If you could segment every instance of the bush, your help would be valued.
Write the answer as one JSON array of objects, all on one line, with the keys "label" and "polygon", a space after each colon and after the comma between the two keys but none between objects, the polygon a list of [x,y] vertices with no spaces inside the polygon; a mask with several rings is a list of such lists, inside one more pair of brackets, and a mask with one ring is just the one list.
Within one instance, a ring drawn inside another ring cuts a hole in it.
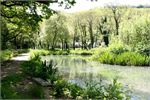
[{"label": "bush", "polygon": [[111,64],[115,64],[115,59],[116,55],[112,53],[108,52],[105,52],[101,54],[98,60],[99,61],[103,63],[105,63],[108,64],[106,63]]},{"label": "bush", "polygon": [[65,95],[65,97],[70,95],[66,93],[65,94],[65,89],[67,91],[68,84],[67,81],[63,80],[58,80],[54,83],[53,90],[53,94],[54,96],[59,98],[60,97],[64,97]]},{"label": "bush", "polygon": [[86,50],[78,49],[74,49],[76,50],[71,50],[70,52],[71,54],[82,55],[92,55],[93,54],[92,50]]},{"label": "bush", "polygon": [[42,50],[44,49],[38,50],[30,49],[30,59],[35,58],[33,57],[44,55],[42,56],[47,55],[51,53],[47,50]]},{"label": "bush", "polygon": [[59,77],[58,72],[58,68],[57,68],[55,63],[54,65],[54,63],[51,59],[48,65],[46,65],[46,61],[43,62],[41,66],[41,68],[39,73],[40,75],[38,76],[45,80],[50,80],[50,81],[53,85],[54,81],[56,81]]},{"label": "bush", "polygon": [[104,100],[102,99],[111,100],[129,100],[131,95],[131,92],[128,87],[125,88],[120,82],[119,84],[115,78],[112,84],[101,84],[104,82],[100,81],[102,82],[89,81],[85,82],[85,87],[81,87],[76,84],[68,83],[68,82],[64,80],[60,80],[56,81],[53,90],[54,88],[53,92],[54,90],[53,94],[54,96],[59,98],[60,97],[70,98],[75,99],[97,99]]},{"label": "bush", "polygon": [[5,51],[0,51],[1,59],[1,61],[9,60],[13,55],[13,51],[11,50],[3,50]]},{"label": "bush", "polygon": [[40,73],[39,73],[41,69],[42,63],[42,61],[41,61],[39,56],[36,56],[29,61],[23,62],[21,65],[22,69],[22,73],[23,72],[28,75],[35,77],[38,77]]},{"label": "bush", "polygon": [[133,52],[125,52],[121,54],[116,56],[115,63],[121,65],[129,65],[144,66],[148,66],[150,61],[150,57],[148,56],[143,55],[139,53]]},{"label": "bush", "polygon": [[130,46],[131,47],[135,49],[139,49],[137,50],[142,52],[139,53],[143,52],[147,54],[148,56],[149,54],[150,53],[146,51],[150,51],[150,43],[149,39],[150,35],[150,19],[148,18],[146,17],[148,16],[140,16],[140,17],[135,19],[135,21],[124,21],[121,26],[120,31],[121,31],[120,34],[120,38],[123,43]]},{"label": "bush", "polygon": [[129,87],[124,87],[122,84],[117,82],[117,79],[114,79],[112,84],[110,84],[106,86],[105,87],[105,92],[103,92],[105,96],[106,99],[111,100],[130,100],[131,98],[131,91],[127,88]]},{"label": "bush", "polygon": [[102,53],[99,57],[98,60],[99,61],[106,64],[112,64],[123,65],[127,65],[132,66],[130,65],[141,66],[148,66],[150,61],[150,57],[145,55],[140,54],[140,53],[133,52],[127,51],[129,52],[125,52],[120,54],[116,54],[109,52]]},{"label": "bush", "polygon": [[120,54],[128,51],[128,49],[124,47],[115,47],[117,48],[113,48],[109,51],[115,54]]},{"label": "bush", "polygon": [[109,100],[129,100],[131,95],[131,91],[130,91],[127,86],[126,89],[122,84],[117,82],[117,79],[114,79],[112,84],[110,83],[111,84],[102,83],[102,81],[98,82],[94,82],[90,81],[91,82],[86,82],[86,86],[83,93],[83,99],[98,99],[102,100],[100,99],[106,100],[104,99]]},{"label": "bush", "polygon": [[16,56],[21,53],[28,52],[28,49],[22,49],[12,50],[14,49],[10,50],[6,49],[8,50],[4,50],[0,51],[0,57],[1,61],[5,61],[8,60],[14,56]]},{"label": "bush", "polygon": [[33,77],[39,77],[43,79],[48,81],[49,79],[51,82],[52,83],[59,77],[58,72],[58,70],[55,63],[55,66],[52,60],[51,60],[48,65],[46,65],[46,61],[42,62],[40,57],[38,56],[36,56],[29,61],[23,63],[22,66],[22,71],[28,75],[29,75]]},{"label": "bush", "polygon": [[150,46],[143,45],[141,44],[140,46],[139,44],[135,50],[136,51],[139,53],[149,56],[150,56]]}]

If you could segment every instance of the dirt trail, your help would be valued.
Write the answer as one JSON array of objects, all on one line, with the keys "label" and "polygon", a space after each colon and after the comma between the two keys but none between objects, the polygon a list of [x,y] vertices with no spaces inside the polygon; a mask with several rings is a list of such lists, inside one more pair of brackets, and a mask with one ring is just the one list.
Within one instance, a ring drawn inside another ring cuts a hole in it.
[{"label": "dirt trail", "polygon": [[21,73],[20,68],[20,64],[25,61],[28,61],[29,59],[29,53],[24,53],[20,54],[18,56],[14,57],[9,60],[2,63],[1,66],[1,78],[5,77],[10,74],[19,73]]}]

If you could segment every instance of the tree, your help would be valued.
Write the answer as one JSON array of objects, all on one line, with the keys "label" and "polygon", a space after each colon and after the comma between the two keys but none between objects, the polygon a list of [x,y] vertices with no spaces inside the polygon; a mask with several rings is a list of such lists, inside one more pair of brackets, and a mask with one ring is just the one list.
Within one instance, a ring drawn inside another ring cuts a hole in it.
[{"label": "tree", "polygon": [[122,17],[125,12],[126,8],[127,7],[120,6],[116,6],[110,5],[112,6],[107,6],[112,12],[113,16],[112,16],[114,20],[115,24],[115,34],[118,35],[119,35],[119,29]]},{"label": "tree", "polygon": [[94,14],[91,12],[90,11],[87,15],[88,19],[87,17],[88,29],[90,36],[90,48],[93,48],[94,42],[94,36],[93,31],[93,27],[94,21],[93,23],[94,18]]},{"label": "tree", "polygon": [[[27,39],[23,38],[25,34],[29,36],[31,36],[31,32],[33,34],[38,33],[39,29],[39,22],[43,20],[43,18],[49,18],[52,14],[56,13],[55,11],[49,8],[49,5],[52,3],[58,3],[60,6],[64,4],[66,9],[67,9],[76,2],[74,1],[76,0],[69,1],[71,0],[65,0],[57,1],[59,0],[41,1],[36,1],[32,0],[26,1],[14,1],[10,0],[12,1],[2,1],[1,4],[1,15],[3,20],[6,20],[0,23],[5,24],[7,25],[3,25],[8,29],[6,33],[5,31],[2,36],[2,49],[6,49],[3,47],[7,47],[8,42],[12,44],[13,41],[14,46],[16,46],[18,48],[17,44],[19,43],[25,42],[25,39],[27,42]],[[29,40],[28,42],[31,42],[31,39],[28,39]],[[17,43],[17,41],[21,41],[19,42]],[[24,39],[23,41],[21,40]],[[39,12],[41,13],[38,13]]]},{"label": "tree", "polygon": [[98,28],[100,32],[103,36],[103,41],[104,41],[106,46],[108,46],[109,42],[109,32],[110,30],[108,26],[108,21],[107,23],[108,20],[106,16],[105,16],[103,17],[102,17],[100,22],[99,23]]},{"label": "tree", "polygon": [[50,19],[46,20],[46,34],[45,38],[46,38],[48,45],[48,49],[50,46],[53,51],[56,47],[56,46],[60,44],[61,41],[62,50],[63,49],[68,49],[68,46],[69,34],[67,26],[65,22],[66,22],[66,17],[60,14],[56,14],[58,15],[53,15]]}]

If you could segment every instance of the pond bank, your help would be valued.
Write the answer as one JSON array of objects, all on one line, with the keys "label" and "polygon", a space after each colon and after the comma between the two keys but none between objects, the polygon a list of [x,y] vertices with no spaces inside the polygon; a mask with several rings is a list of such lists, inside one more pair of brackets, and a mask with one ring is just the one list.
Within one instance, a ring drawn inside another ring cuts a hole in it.
[{"label": "pond bank", "polygon": [[48,56],[42,56],[42,59],[45,60],[49,61],[52,60],[56,63],[60,71],[60,73],[62,73],[67,80],[69,80],[74,83],[80,83],[82,84],[84,80],[91,79],[99,79],[98,75],[99,76],[104,79],[109,81],[117,77],[119,82],[123,83],[125,85],[129,85],[131,88],[132,86],[133,91],[137,97],[138,95],[144,98],[144,100],[146,100],[150,99],[150,79],[149,81],[150,77],[149,71],[150,73],[150,67],[142,67],[126,66],[112,65],[102,64],[98,62],[92,61],[88,61],[81,59],[77,57],[79,56],[67,55],[50,55]]}]

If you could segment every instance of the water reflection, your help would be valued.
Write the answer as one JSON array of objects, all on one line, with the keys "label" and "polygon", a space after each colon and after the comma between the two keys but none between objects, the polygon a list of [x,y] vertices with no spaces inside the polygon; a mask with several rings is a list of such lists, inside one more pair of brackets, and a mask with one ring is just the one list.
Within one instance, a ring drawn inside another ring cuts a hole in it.
[{"label": "water reflection", "polygon": [[69,55],[51,55],[49,56],[44,56],[43,55],[42,60],[45,60],[50,61],[51,59],[58,64],[57,65],[57,66],[59,69],[60,74],[62,74],[64,78],[70,81],[70,82],[77,83],[81,85],[83,84],[85,80],[91,80],[98,81],[101,79],[105,80],[108,82],[114,78],[118,78],[120,82],[124,83],[124,85],[128,85],[132,87],[133,89],[133,93],[135,94],[133,100],[141,100],[141,98],[139,99],[137,98],[141,97],[145,99],[143,100],[150,100],[150,67],[141,67],[127,66],[123,66],[111,65],[101,64],[98,62],[86,61],[77,57],[76,57]]}]

